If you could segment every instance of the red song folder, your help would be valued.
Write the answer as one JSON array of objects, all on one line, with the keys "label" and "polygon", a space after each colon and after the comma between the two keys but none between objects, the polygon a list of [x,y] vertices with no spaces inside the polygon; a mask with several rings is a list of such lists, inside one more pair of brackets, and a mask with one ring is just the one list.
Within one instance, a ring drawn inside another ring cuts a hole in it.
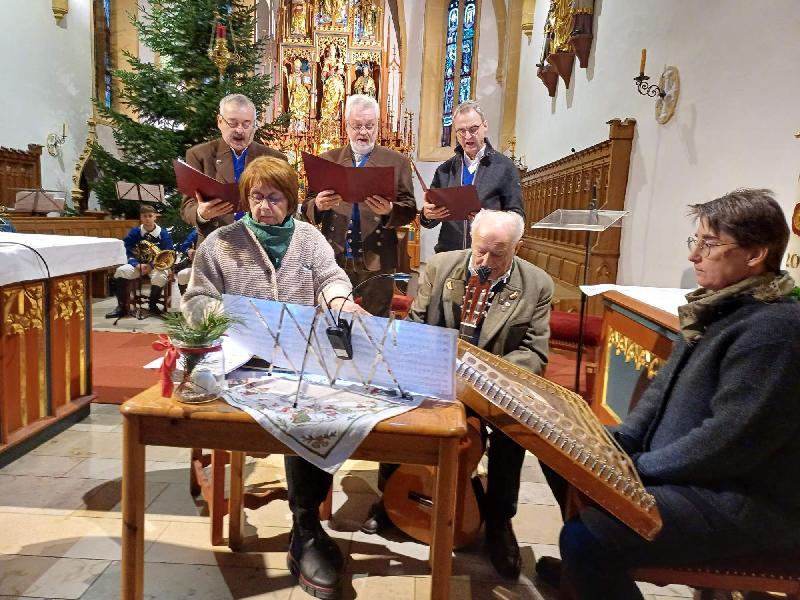
[{"label": "red song folder", "polygon": [[234,204],[234,211],[240,210],[240,195],[237,183],[222,183],[199,171],[181,159],[173,159],[173,165],[176,177],[177,189],[183,194],[190,197],[195,197],[195,193],[199,192],[204,202],[219,198]]},{"label": "red song folder", "polygon": [[325,190],[334,190],[347,202],[355,203],[364,201],[366,197],[374,195],[380,196],[390,201],[394,201],[396,196],[395,181],[395,168],[390,166],[361,168],[344,166],[308,153],[303,152],[302,157],[309,189],[313,193],[318,193]]},{"label": "red song folder", "polygon": [[439,207],[445,207],[450,211],[450,215],[444,220],[466,220],[470,214],[480,211],[482,207],[477,192],[476,187],[472,185],[443,188],[428,188],[426,197],[428,201]]}]

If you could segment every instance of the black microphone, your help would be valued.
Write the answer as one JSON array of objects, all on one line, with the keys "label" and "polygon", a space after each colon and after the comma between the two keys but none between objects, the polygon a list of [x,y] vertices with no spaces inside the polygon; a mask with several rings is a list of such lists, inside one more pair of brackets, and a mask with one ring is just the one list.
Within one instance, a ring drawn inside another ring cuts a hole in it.
[{"label": "black microphone", "polygon": [[[352,343],[352,322],[341,318],[342,309],[341,306],[335,320],[335,325],[331,326],[326,329],[326,335],[337,357],[342,360],[351,360],[353,356]],[[411,274],[401,273],[380,273],[365,280],[353,288],[349,294],[344,299],[345,303],[351,297],[355,298],[354,293],[367,283],[382,277],[390,277],[397,282],[407,282],[411,279]]]}]

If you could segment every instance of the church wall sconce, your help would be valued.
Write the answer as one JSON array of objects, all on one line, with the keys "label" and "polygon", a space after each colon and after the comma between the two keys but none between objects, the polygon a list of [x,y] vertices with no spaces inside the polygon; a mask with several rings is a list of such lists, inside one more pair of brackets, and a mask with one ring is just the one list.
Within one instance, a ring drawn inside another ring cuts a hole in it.
[{"label": "church wall sconce", "polygon": [[658,123],[664,124],[670,120],[674,114],[678,99],[680,87],[679,73],[677,67],[667,65],[660,76],[658,84],[649,84],[650,77],[645,75],[646,49],[642,49],[639,75],[634,78],[638,92],[643,95],[656,98],[655,117]]},{"label": "church wall sconce", "polygon": [[61,152],[60,148],[65,142],[67,138],[66,133],[66,125],[65,122],[62,126],[62,134],[60,135],[56,133],[48,133],[46,140],[46,147],[49,154],[54,157],[59,156]]}]

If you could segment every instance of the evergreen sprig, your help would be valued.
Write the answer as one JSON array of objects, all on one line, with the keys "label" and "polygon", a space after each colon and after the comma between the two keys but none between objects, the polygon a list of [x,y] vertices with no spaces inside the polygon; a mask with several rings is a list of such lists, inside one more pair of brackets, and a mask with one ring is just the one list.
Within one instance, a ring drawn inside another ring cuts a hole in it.
[{"label": "evergreen sprig", "polygon": [[200,347],[209,345],[220,338],[227,330],[242,323],[241,319],[220,311],[214,311],[206,314],[201,322],[195,325],[190,325],[182,313],[170,313],[165,318],[166,330],[171,339],[181,345],[193,347]]}]

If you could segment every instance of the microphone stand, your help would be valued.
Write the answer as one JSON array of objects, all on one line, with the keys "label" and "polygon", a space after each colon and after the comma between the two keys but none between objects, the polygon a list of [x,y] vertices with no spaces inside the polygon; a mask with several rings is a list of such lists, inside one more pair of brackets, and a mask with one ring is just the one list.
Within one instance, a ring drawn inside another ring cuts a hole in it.
[{"label": "microphone stand", "polygon": [[[293,404],[293,409],[297,408],[299,400],[299,395],[302,387],[303,377],[306,366],[308,353],[311,343],[311,338],[315,329],[320,312],[317,310],[311,324],[309,334],[306,341],[306,345],[300,372],[298,378],[298,385],[295,394],[295,400]],[[384,277],[390,277],[395,281],[409,281],[410,275],[406,273],[380,273],[365,280],[353,288],[344,299],[342,306],[349,298],[354,297],[355,292],[367,283],[376,279]],[[340,335],[345,335],[349,338],[351,334],[349,325],[343,325],[341,321],[342,308],[341,306],[334,321],[334,327],[340,331]],[[407,396],[403,389],[399,389],[401,397]],[[331,316],[333,319],[333,314],[331,311]],[[317,309],[321,306],[317,305]],[[330,305],[328,309],[330,312]]]},{"label": "microphone stand", "polygon": [[[577,348],[574,390],[577,394],[580,394],[580,378],[584,340],[585,316],[587,301],[587,295],[581,290],[579,316],[578,344]],[[585,237],[584,255],[583,284],[584,286],[588,284],[588,272],[592,231],[587,229]],[[588,207],[589,211],[588,222],[589,225],[597,225],[599,221],[597,206],[597,195],[596,186],[592,186],[592,195]]]}]

